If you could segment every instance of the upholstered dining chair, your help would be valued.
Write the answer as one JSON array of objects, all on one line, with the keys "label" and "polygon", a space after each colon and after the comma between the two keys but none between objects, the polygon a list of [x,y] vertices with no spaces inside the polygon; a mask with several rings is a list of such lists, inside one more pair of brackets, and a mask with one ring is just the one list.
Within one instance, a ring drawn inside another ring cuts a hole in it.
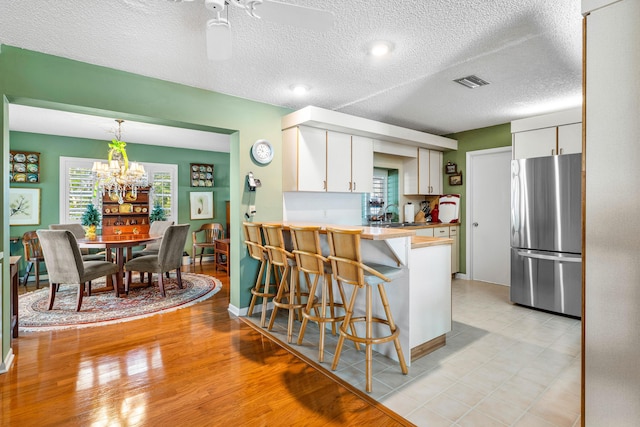
[{"label": "upholstered dining chair", "polygon": [[112,262],[104,261],[83,261],[77,241],[73,233],[67,230],[38,230],[36,234],[39,238],[49,277],[50,291],[48,310],[53,308],[56,293],[60,284],[75,284],[79,286],[78,291],[76,311],[80,311],[86,286],[88,285],[87,294],[91,296],[91,281],[103,276],[112,275],[112,279],[115,284],[118,266]]},{"label": "upholstered dining chair", "polygon": [[23,283],[26,288],[28,280],[32,268],[35,264],[35,276],[36,288],[39,289],[40,279],[40,263],[45,262],[38,236],[35,230],[23,233],[22,240],[24,251],[24,257],[27,264],[24,276],[23,277]]},{"label": "upholstered dining chair", "polygon": [[[200,264],[202,264],[202,258],[206,249],[210,249],[214,251],[215,244],[214,241],[224,237],[224,233],[223,226],[218,223],[208,223],[203,225],[197,230],[192,232],[192,239],[193,243],[192,246],[193,262],[194,266],[197,254],[197,250],[200,249]],[[198,241],[198,233],[204,233],[204,240]]]},{"label": "upholstered dining chair", "polygon": [[[144,249],[135,251],[133,251],[132,257],[135,258],[142,256],[149,255],[157,255],[162,241],[162,239],[146,244]],[[174,221],[163,221],[157,220],[152,222],[149,229],[149,235],[164,235],[165,231],[169,226],[174,225]]]},{"label": "upholstered dining chair", "polygon": [[153,273],[158,273],[158,284],[162,297],[166,296],[164,285],[163,273],[165,273],[175,269],[179,288],[182,288],[181,268],[183,252],[189,229],[189,224],[180,224],[178,225],[172,225],[167,228],[163,236],[159,251],[157,255],[147,255],[134,258],[125,263],[126,277],[125,288],[128,293],[131,281],[132,271],[145,272],[149,273],[148,282],[151,286]]},{"label": "upholstered dining chair", "polygon": [[[68,224],[50,224],[49,227],[50,230],[66,230],[71,231],[76,239],[80,239],[85,238],[85,232],[84,228],[81,224],[75,223],[70,223]],[[106,258],[106,251],[100,251],[102,252],[91,254],[87,248],[82,248],[80,249],[83,261],[104,261]]]}]

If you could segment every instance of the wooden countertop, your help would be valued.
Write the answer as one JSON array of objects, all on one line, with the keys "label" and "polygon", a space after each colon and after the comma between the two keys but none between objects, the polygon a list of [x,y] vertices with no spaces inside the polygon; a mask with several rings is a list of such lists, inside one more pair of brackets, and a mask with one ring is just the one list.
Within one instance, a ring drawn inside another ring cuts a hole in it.
[{"label": "wooden countertop", "polygon": [[[325,233],[327,227],[342,229],[362,229],[361,238],[367,240],[384,240],[394,238],[415,236],[415,229],[407,229],[407,227],[395,228],[370,227],[368,226],[355,226],[336,224],[314,223],[290,222],[283,222],[282,225],[285,230],[293,225],[300,226],[317,226],[321,227],[321,233]],[[263,224],[282,224],[278,222],[266,222]]]},{"label": "wooden countertop", "polygon": [[454,240],[449,238],[441,238],[422,236],[413,236],[411,240],[411,248],[414,249],[433,246],[449,244],[450,245],[454,243]]}]

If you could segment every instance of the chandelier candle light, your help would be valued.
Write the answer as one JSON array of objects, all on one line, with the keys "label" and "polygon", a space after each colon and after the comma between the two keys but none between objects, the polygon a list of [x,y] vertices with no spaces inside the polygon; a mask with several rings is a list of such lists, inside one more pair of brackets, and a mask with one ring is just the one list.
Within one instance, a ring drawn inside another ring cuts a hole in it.
[{"label": "chandelier candle light", "polygon": [[123,203],[125,195],[127,191],[131,192],[132,197],[137,197],[138,188],[148,186],[148,178],[143,166],[136,162],[129,162],[125,147],[126,143],[121,140],[122,132],[122,124],[125,120],[117,119],[118,127],[115,134],[115,139],[109,144],[108,163],[98,162],[94,162],[92,170],[95,181],[95,190],[100,189],[101,195],[109,194],[109,196],[116,195],[119,205]]}]

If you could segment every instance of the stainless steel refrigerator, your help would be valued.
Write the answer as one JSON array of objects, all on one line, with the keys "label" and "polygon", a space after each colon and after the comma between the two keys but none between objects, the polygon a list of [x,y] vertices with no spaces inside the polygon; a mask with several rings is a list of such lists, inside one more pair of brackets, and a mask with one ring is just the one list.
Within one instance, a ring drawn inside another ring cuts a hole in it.
[{"label": "stainless steel refrigerator", "polygon": [[555,156],[513,160],[511,166],[511,275],[510,300],[515,303],[572,316],[581,317],[582,304],[581,225],[581,153]]}]

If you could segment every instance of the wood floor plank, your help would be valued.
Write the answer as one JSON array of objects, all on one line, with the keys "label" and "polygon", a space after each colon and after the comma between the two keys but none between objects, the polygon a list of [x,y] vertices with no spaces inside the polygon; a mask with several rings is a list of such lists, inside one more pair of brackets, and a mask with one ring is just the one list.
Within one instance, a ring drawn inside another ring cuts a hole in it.
[{"label": "wood floor plank", "polygon": [[188,308],[139,320],[100,327],[50,332],[24,333],[12,343],[16,358],[9,372],[0,376],[0,426],[92,425],[152,426],[161,425],[210,426],[283,426],[371,425],[382,426],[413,425],[380,405],[364,399],[303,361],[228,312],[228,277],[214,272],[212,263],[200,266],[184,267],[182,271],[216,275],[223,283],[223,290],[210,299]]}]

